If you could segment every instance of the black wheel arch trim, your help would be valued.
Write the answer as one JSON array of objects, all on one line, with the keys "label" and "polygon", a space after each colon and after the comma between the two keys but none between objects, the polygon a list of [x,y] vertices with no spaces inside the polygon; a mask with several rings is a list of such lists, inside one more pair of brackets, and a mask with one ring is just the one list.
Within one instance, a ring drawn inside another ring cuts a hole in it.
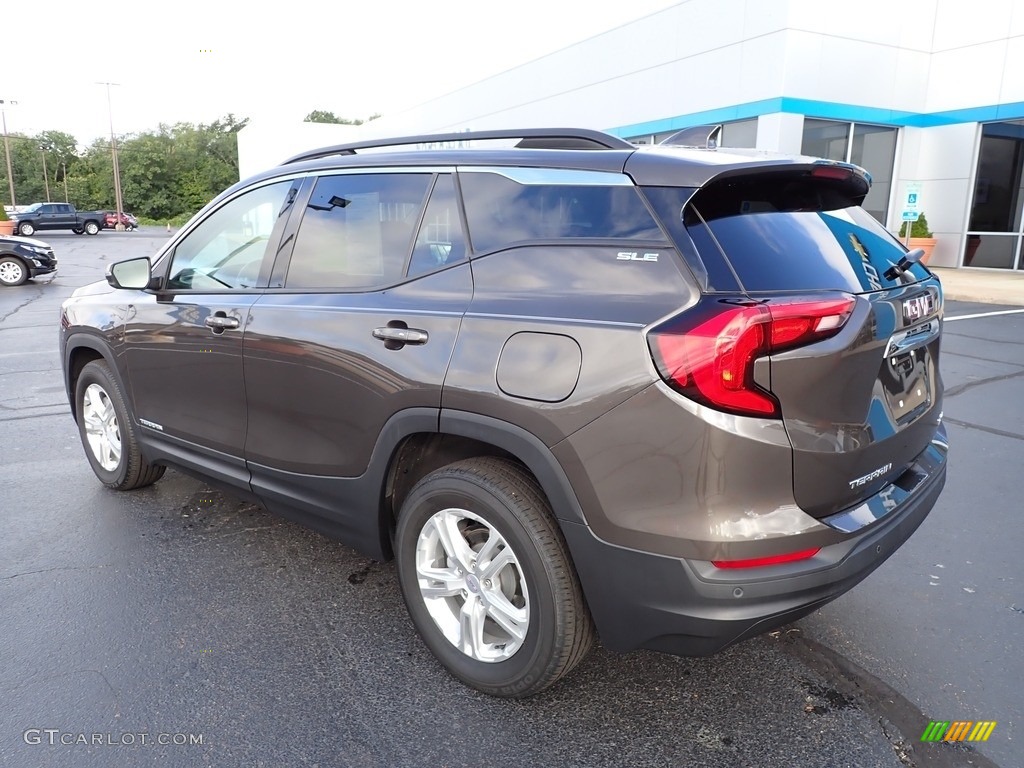
[{"label": "black wheel arch trim", "polygon": [[495,445],[518,458],[533,473],[547,497],[558,520],[587,525],[582,506],[565,472],[547,445],[532,433],[514,424],[479,414],[442,408],[440,418],[440,432],[459,435]]},{"label": "black wheel arch trim", "polygon": [[[107,364],[126,398],[130,398],[130,391],[126,388],[121,372],[109,347],[105,342],[89,334],[76,334],[69,337],[64,346],[63,374],[65,388],[71,408],[72,417],[77,419],[74,387],[71,379],[73,371],[71,361],[75,352],[81,349],[88,349],[98,354]],[[127,404],[131,410],[133,404],[129,401]]]}]

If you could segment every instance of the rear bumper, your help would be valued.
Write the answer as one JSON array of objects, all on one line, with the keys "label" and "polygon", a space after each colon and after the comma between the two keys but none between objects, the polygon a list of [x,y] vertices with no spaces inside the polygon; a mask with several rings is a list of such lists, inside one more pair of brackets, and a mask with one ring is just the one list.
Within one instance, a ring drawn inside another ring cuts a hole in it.
[{"label": "rear bumper", "polygon": [[[929,447],[929,472],[894,511],[825,547],[809,560],[756,569],[720,570],[707,561],[668,557],[612,545],[598,539],[585,524],[561,523],[580,576],[590,609],[605,647],[621,652],[641,648],[686,656],[710,655],[742,640],[759,635],[803,617],[854,587],[898,549],[926,518],[944,487],[946,475],[946,450]],[[800,548],[799,536],[795,536],[792,551]]]}]

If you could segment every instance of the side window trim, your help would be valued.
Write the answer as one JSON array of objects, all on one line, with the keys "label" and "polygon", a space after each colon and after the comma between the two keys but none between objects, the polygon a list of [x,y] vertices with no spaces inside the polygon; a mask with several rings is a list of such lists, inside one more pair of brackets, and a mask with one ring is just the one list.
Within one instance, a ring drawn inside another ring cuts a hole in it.
[{"label": "side window trim", "polygon": [[428,186],[423,205],[422,205],[411,235],[410,242],[407,247],[405,258],[401,274],[403,280],[409,279],[409,271],[412,263],[416,242],[430,207],[430,202],[432,199],[441,174],[434,173]]},{"label": "side window trim", "polygon": [[468,224],[468,217],[463,198],[463,194],[460,176],[457,169],[453,169],[452,176],[455,188],[455,194],[462,228],[462,232],[465,243],[466,253],[467,260],[471,260],[476,254],[476,250],[473,245],[470,230]]},{"label": "side window trim", "polygon": [[273,259],[266,278],[265,287],[269,289],[283,289],[296,239],[297,232],[302,220],[302,214],[311,196],[317,177],[314,173],[303,177],[296,193],[290,204],[291,208]]}]

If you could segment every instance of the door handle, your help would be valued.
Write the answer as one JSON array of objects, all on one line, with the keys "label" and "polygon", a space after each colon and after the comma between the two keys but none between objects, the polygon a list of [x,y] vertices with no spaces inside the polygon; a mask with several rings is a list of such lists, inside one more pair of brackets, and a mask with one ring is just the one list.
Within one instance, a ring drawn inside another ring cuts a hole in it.
[{"label": "door handle", "polygon": [[222,332],[226,329],[235,329],[239,327],[239,319],[232,317],[228,317],[222,313],[219,313],[206,317],[205,324],[216,332]]},{"label": "door handle", "polygon": [[376,328],[371,332],[374,338],[384,341],[387,348],[392,349],[397,349],[407,344],[421,345],[426,343],[429,337],[427,331],[419,329],[389,326]]}]

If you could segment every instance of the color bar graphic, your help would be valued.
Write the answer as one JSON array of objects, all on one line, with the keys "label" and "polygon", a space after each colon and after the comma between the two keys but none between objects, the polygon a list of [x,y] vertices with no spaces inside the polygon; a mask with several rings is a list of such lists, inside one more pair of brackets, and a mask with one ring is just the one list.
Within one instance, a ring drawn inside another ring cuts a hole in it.
[{"label": "color bar graphic", "polygon": [[921,737],[921,742],[960,741],[988,741],[998,721],[931,721],[924,731]]}]

